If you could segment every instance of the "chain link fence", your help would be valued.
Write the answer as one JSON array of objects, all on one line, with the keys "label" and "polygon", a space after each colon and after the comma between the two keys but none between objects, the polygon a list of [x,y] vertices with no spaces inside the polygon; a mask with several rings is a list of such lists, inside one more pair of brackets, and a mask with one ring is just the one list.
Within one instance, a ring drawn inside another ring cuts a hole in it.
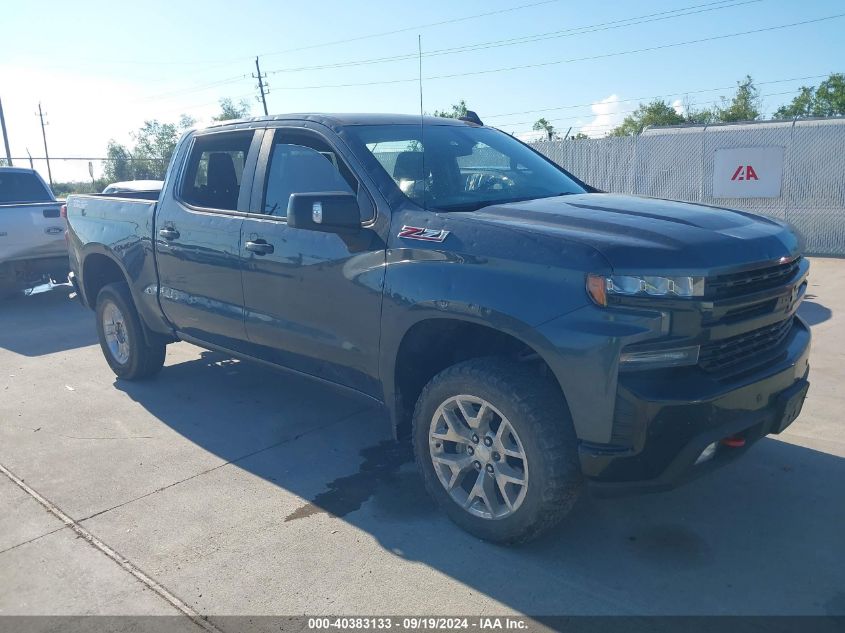
[{"label": "chain link fence", "polygon": [[[845,256],[845,119],[783,121],[705,126],[655,128],[633,137],[537,142],[535,148],[587,183],[609,192],[657,197],[739,209],[775,218],[787,222],[803,237],[807,254]],[[776,197],[742,198],[714,198],[715,155],[718,148],[782,147],[783,155],[780,195]]]},{"label": "chain link fence", "polygon": [[[49,170],[45,157],[13,157],[13,166],[18,167],[33,168],[41,175],[45,182],[53,181],[52,189],[57,198],[64,198],[71,193],[86,193],[99,192],[116,178],[109,178],[109,174],[118,173],[116,180],[155,179],[155,174],[166,171],[167,161],[147,158],[137,160],[144,165],[144,171],[135,178],[132,173],[135,169],[127,169],[127,165],[132,167],[134,159],[130,158],[121,159],[117,165],[114,160],[101,157],[51,157],[49,161]],[[0,159],[0,166],[8,162],[4,159]],[[122,176],[120,172],[128,172]],[[150,170],[156,173],[150,175]]]}]

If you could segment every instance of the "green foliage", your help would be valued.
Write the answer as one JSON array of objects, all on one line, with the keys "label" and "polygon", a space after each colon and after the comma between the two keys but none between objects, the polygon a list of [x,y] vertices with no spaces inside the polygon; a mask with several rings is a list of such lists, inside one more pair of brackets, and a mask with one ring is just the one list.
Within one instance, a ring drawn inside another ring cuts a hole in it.
[{"label": "green foliage", "polygon": [[762,100],[759,93],[759,89],[755,86],[751,75],[746,75],[744,80],[737,82],[737,89],[733,98],[729,100],[723,97],[721,105],[717,105],[714,109],[715,119],[720,122],[753,121],[762,117]]},{"label": "green foliage", "polygon": [[104,170],[104,178],[110,182],[119,182],[131,180],[133,172],[130,152],[126,147],[118,143],[112,139],[108,142],[107,151],[107,159]]},{"label": "green foliage", "polygon": [[221,109],[221,113],[211,118],[215,121],[222,121],[246,118],[250,115],[250,105],[249,101],[245,99],[241,99],[238,104],[234,104],[231,98],[224,98],[219,101]]},{"label": "green foliage", "polygon": [[445,118],[460,118],[466,116],[468,109],[465,100],[461,99],[458,104],[452,104],[451,110],[445,111],[434,110],[434,116]]},{"label": "green foliage", "polygon": [[131,134],[134,144],[133,150],[111,140],[107,146],[107,160],[103,177],[109,182],[146,179],[163,180],[169,162],[181,134],[195,124],[195,120],[183,114],[178,123],[163,123],[157,120],[147,120],[138,131]]},{"label": "green foliage", "polygon": [[839,73],[833,73],[824,81],[817,88],[802,86],[790,104],[782,106],[774,113],[773,118],[780,119],[811,116],[815,117],[838,116],[845,115],[845,74]]},{"label": "green foliage", "polygon": [[660,99],[656,99],[648,104],[640,104],[636,111],[625,118],[621,124],[610,132],[610,136],[620,136],[639,135],[646,126],[672,125],[679,124],[686,122],[685,118],[676,112],[672,105]]},{"label": "green foliage", "polygon": [[557,138],[556,131],[554,127],[548,120],[544,118],[539,118],[533,125],[532,129],[536,131],[544,131],[550,140]]},{"label": "green foliage", "polygon": [[76,194],[99,193],[111,182],[116,182],[105,178],[96,179],[93,183],[89,180],[85,181],[53,182],[52,190],[56,198],[62,199],[71,194]]},{"label": "green foliage", "polygon": [[591,138],[586,134],[582,132],[579,132],[574,135],[570,136],[570,140],[583,140]]},{"label": "green foliage", "polygon": [[679,114],[671,104],[659,99],[647,104],[641,104],[634,113],[625,118],[621,124],[610,132],[611,136],[639,135],[645,127],[685,124],[708,124],[712,123],[759,120],[762,116],[762,100],[758,89],[755,85],[751,76],[747,75],[743,80],[737,82],[736,93],[729,99],[722,96],[721,103],[709,108],[695,109],[687,99],[683,108],[683,114]]}]

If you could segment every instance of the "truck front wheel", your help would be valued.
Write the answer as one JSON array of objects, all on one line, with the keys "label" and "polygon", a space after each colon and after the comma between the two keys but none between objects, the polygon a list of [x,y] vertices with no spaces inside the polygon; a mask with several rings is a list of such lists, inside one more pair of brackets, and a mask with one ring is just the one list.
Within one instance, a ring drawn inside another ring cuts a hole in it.
[{"label": "truck front wheel", "polygon": [[145,336],[127,284],[122,282],[108,284],[102,288],[97,296],[96,307],[98,338],[104,355],[109,365],[118,377],[128,380],[137,380],[149,377],[161,370],[165,359],[166,345],[156,342],[149,343]]},{"label": "truck front wheel", "polygon": [[577,440],[565,401],[557,385],[530,366],[496,358],[481,358],[460,363],[437,374],[424,389],[416,405],[413,421],[413,437],[416,460],[428,491],[454,522],[469,532],[485,540],[513,543],[532,540],[556,524],[574,505],[583,486],[577,452]]}]

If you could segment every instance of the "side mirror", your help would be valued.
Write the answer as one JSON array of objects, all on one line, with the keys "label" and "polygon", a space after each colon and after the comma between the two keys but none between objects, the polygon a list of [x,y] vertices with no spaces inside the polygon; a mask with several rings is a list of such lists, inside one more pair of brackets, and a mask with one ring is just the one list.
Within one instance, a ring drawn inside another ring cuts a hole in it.
[{"label": "side mirror", "polygon": [[326,192],[324,193],[295,193],[290,196],[287,212],[287,220],[288,226],[307,230],[338,233],[350,233],[359,231],[361,227],[361,213],[356,196],[352,193],[340,192]]}]

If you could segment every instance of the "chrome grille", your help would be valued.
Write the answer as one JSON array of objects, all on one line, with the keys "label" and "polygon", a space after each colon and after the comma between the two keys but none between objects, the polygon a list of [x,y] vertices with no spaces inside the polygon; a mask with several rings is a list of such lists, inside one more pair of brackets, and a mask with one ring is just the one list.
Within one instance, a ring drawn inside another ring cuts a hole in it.
[{"label": "chrome grille", "polygon": [[758,361],[757,365],[770,360],[773,352],[779,352],[793,325],[794,317],[790,317],[783,321],[735,336],[703,345],[699,355],[699,366],[709,372],[719,372],[731,369],[753,360]]}]

